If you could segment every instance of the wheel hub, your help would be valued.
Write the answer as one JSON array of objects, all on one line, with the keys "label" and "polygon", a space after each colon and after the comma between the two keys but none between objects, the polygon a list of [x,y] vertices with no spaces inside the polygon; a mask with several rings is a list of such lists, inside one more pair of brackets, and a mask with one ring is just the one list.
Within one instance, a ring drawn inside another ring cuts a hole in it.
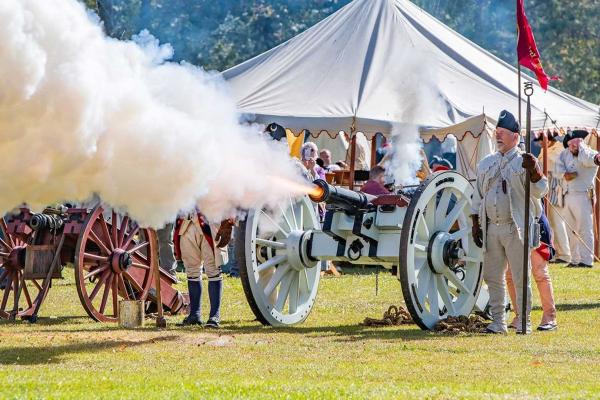
[{"label": "wheel hub", "polygon": [[436,232],[430,240],[427,253],[428,263],[429,266],[432,271],[437,274],[442,274],[446,269],[454,267],[458,259],[464,256],[464,250],[461,248],[460,241],[454,240],[450,234],[446,232]]},{"label": "wheel hub", "polygon": [[120,273],[128,270],[131,266],[133,262],[130,254],[126,251],[122,249],[115,249],[110,257],[110,263],[112,268],[115,273]]},{"label": "wheel hub", "polygon": [[310,236],[310,231],[305,231],[295,230],[290,233],[286,239],[286,249],[287,261],[291,268],[298,271],[316,266],[317,262],[313,262],[308,256],[307,251],[307,243]]}]

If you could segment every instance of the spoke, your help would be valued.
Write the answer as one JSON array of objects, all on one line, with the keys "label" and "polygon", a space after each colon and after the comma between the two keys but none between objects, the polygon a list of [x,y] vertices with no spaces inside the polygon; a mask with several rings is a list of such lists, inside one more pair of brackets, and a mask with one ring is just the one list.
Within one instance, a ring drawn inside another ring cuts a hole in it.
[{"label": "spoke", "polygon": [[258,238],[257,237],[255,241],[257,245],[265,246],[276,249],[280,249],[281,250],[286,249],[286,244],[281,242],[273,241],[265,239]]},{"label": "spoke", "polygon": [[108,298],[108,295],[110,291],[114,277],[112,274],[108,279],[105,286],[99,310],[100,314],[104,314],[104,312]]},{"label": "spoke", "polygon": [[445,232],[449,231],[454,223],[464,211],[464,209],[468,202],[468,199],[465,197],[459,201],[448,215],[444,221],[440,227],[439,225],[439,230]]},{"label": "spoke", "polygon": [[106,246],[99,238],[93,230],[90,230],[89,233],[90,233],[90,237],[92,240],[92,241],[96,243],[105,254],[109,255],[112,253],[111,252]]},{"label": "spoke", "polygon": [[7,246],[7,248],[12,249],[12,247],[15,247],[15,244],[11,235],[9,235],[8,230],[5,219],[4,218],[0,218],[0,227],[1,227],[4,238],[7,238],[8,242],[11,244],[10,248],[6,242],[2,241],[5,246]]},{"label": "spoke", "polygon": [[436,275],[436,278],[438,286],[438,291],[442,300],[446,307],[450,315],[454,315],[456,313],[452,299],[449,292],[449,288],[445,281],[443,276],[439,275]]},{"label": "spoke", "polygon": [[287,255],[279,255],[275,257],[274,257],[259,265],[258,265],[256,269],[258,273],[260,273],[265,270],[269,268],[279,264],[287,260]]},{"label": "spoke", "polygon": [[309,294],[310,292],[308,277],[306,268],[300,273],[299,280],[299,297],[302,297],[303,294]]},{"label": "spoke", "polygon": [[103,272],[110,267],[107,265],[104,266],[99,268],[98,268],[92,271],[84,276],[84,280],[86,280]]},{"label": "spoke", "polygon": [[289,227],[290,231],[294,230],[294,228],[287,217],[286,213],[282,206],[280,204],[279,207],[282,213],[283,218],[288,227]]},{"label": "spoke", "polygon": [[291,285],[294,278],[293,273],[289,273],[285,275],[285,279],[282,279],[282,282],[278,292],[277,299],[274,306],[278,311],[282,312],[286,301],[290,292]]},{"label": "spoke", "polygon": [[259,211],[269,219],[269,220],[273,225],[275,227],[284,234],[285,237],[288,237],[289,233],[284,230],[279,224],[274,221],[272,217],[267,214],[264,210]]},{"label": "spoke", "polygon": [[135,262],[132,262],[131,266],[139,268],[146,270],[150,270],[150,266],[143,264]]},{"label": "spoke", "polygon": [[453,240],[456,240],[461,238],[465,238],[467,237],[470,230],[468,227],[459,230],[450,234],[450,238]]},{"label": "spoke", "polygon": [[138,260],[143,264],[147,266],[151,265],[150,264],[150,262],[146,256],[138,252],[134,252],[136,253],[131,253],[131,255],[133,258]]},{"label": "spoke", "polygon": [[21,278],[21,282],[22,290],[27,302],[29,308],[32,307],[32,303],[28,288],[25,282],[24,275],[22,275]]},{"label": "spoke", "polygon": [[430,312],[435,312],[436,319],[439,315],[439,299],[438,294],[437,281],[431,273],[432,276],[429,281],[428,292],[428,298],[430,306]]},{"label": "spoke", "polygon": [[413,245],[415,250],[422,252],[427,252],[427,244],[423,243],[420,243],[415,241],[414,245]]},{"label": "spoke", "polygon": [[87,259],[95,261],[106,262],[108,262],[108,256],[103,256],[85,252],[84,255],[84,260]]},{"label": "spoke", "polygon": [[295,229],[299,230],[301,228],[296,217],[295,210],[294,211],[295,205],[295,203],[293,198],[291,197],[289,198],[290,202],[290,206],[292,217],[293,223],[294,221]]},{"label": "spoke", "polygon": [[422,214],[424,213],[423,217],[427,226],[428,230],[430,233],[434,231],[435,227],[435,214],[436,196],[432,196],[432,197],[429,201],[425,207],[422,212]]},{"label": "spoke", "polygon": [[1,252],[0,253],[0,257],[4,257],[6,258],[10,255],[9,253]]},{"label": "spoke", "polygon": [[12,246],[11,248],[1,237],[0,239],[0,243],[5,249],[12,250]]},{"label": "spoke", "polygon": [[425,299],[429,291],[429,287],[430,281],[432,274],[429,269],[425,269],[419,275],[418,280],[418,284],[416,292],[417,297],[420,303],[423,304],[425,303]]},{"label": "spoke", "polygon": [[271,278],[265,289],[265,295],[268,299],[274,291],[277,286],[290,269],[290,267],[288,264],[284,264],[277,268],[275,272]]},{"label": "spoke", "polygon": [[421,213],[417,222],[417,231],[422,239],[426,240],[428,241],[430,237],[430,232],[424,217]]},{"label": "spoke", "polygon": [[118,237],[117,239],[116,246],[120,248],[122,246],[123,242],[124,236],[128,227],[129,221],[129,217],[125,216],[122,221],[121,226],[121,228],[118,233]]},{"label": "spoke", "polygon": [[466,256],[461,258],[460,257],[459,261],[472,262],[478,263],[482,262],[482,260],[478,258],[470,257]]},{"label": "spoke", "polygon": [[304,206],[302,202],[300,203],[299,204],[299,220],[298,218],[299,223],[298,224],[298,228],[299,230],[303,230],[304,224],[303,217],[304,219]]},{"label": "spoke", "polygon": [[115,248],[118,247],[117,230],[117,216],[116,212],[112,209],[112,213],[111,222],[112,222],[111,227],[111,240],[114,245]]},{"label": "spoke", "polygon": [[414,270],[419,273],[420,273],[421,269],[426,265],[427,259],[426,257],[420,256],[415,256],[414,259]]},{"label": "spoke", "polygon": [[118,301],[118,279],[121,275],[116,275],[113,277],[112,292],[113,313],[113,314],[115,318],[118,318],[119,314]]},{"label": "spoke", "polygon": [[295,314],[297,311],[299,300],[299,274],[295,273],[296,274],[292,274],[292,281],[291,286],[289,291],[288,310],[289,314]]},{"label": "spoke", "polygon": [[123,297],[127,300],[129,300],[130,299],[129,294],[125,285],[125,283],[124,279],[122,275],[119,275],[118,278],[118,285],[124,295]]},{"label": "spoke", "polygon": [[41,292],[42,291],[42,287],[41,286],[37,281],[38,280],[32,280],[32,281],[38,290],[39,291]]},{"label": "spoke", "polygon": [[111,252],[115,248],[110,233],[109,235],[109,230],[106,222],[102,213],[99,216],[100,223],[103,235],[104,236],[106,241],[109,245]]},{"label": "spoke", "polygon": [[122,245],[121,248],[123,249],[127,249],[127,248],[134,237],[138,232],[140,230],[139,226],[136,226],[130,233],[125,241]]},{"label": "spoke", "polygon": [[89,297],[90,301],[90,303],[94,299],[98,292],[109,276],[110,275],[110,271],[105,271],[101,276],[100,278]]},{"label": "spoke", "polygon": [[435,219],[435,223],[437,227],[442,221],[443,221],[447,214],[448,210],[449,202],[452,194],[451,190],[448,188],[443,190],[441,195],[440,200],[437,205]]},{"label": "spoke", "polygon": [[133,253],[149,245],[149,242],[147,241],[145,241],[132,248],[127,250],[128,253]]},{"label": "spoke", "polygon": [[460,293],[469,295],[470,293],[469,289],[465,286],[464,282],[459,279],[451,270],[447,269],[443,271],[443,275],[458,289]]}]

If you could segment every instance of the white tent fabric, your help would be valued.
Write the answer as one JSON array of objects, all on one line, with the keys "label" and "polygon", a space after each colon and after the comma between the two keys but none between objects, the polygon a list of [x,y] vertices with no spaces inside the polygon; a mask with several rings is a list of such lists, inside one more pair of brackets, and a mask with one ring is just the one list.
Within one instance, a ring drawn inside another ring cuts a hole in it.
[{"label": "white tent fabric", "polygon": [[[229,82],[240,111],[260,123],[276,122],[296,132],[306,128],[314,134],[325,130],[332,133],[342,130],[348,132],[363,132],[369,137],[378,132],[389,135],[393,127],[404,124],[426,128],[453,125],[484,112],[495,117],[504,108],[517,115],[517,80],[516,69],[458,34],[407,0],[355,0],[308,30],[280,45],[223,73],[224,78]],[[532,125],[534,129],[554,126],[548,116],[560,127],[597,127],[600,122],[598,106],[551,88],[545,93],[535,82],[534,87]],[[532,80],[524,74],[524,80]]]}]

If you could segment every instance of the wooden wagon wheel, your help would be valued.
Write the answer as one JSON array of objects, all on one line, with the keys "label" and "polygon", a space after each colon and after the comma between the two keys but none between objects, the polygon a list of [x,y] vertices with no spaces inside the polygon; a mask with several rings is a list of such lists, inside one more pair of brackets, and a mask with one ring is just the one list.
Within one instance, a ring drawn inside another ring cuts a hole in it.
[{"label": "wooden wagon wheel", "polygon": [[117,322],[119,309],[118,302],[119,297],[125,299],[145,300],[152,285],[152,272],[151,268],[153,257],[157,257],[157,250],[150,237],[157,234],[153,230],[141,228],[127,216],[122,217],[113,211],[105,218],[103,206],[96,206],[88,215],[76,244],[74,265],[77,290],[82,304],[88,315],[96,321],[107,322]]},{"label": "wooden wagon wheel", "polygon": [[309,268],[305,267],[302,262],[298,262],[302,256],[299,250],[299,243],[305,231],[318,228],[319,224],[315,212],[313,203],[306,196],[297,200],[291,199],[284,205],[273,211],[261,209],[249,211],[246,221],[241,222],[236,234],[236,244],[237,258],[240,265],[240,276],[245,294],[251,308],[257,319],[265,325],[288,326],[303,322],[308,316],[314,304],[320,279],[320,270],[317,266],[317,262],[312,262]]},{"label": "wooden wagon wheel", "polygon": [[401,234],[399,275],[406,305],[416,323],[423,329],[432,329],[438,321],[449,316],[469,315],[473,309],[481,289],[483,252],[473,241],[469,216],[471,207],[473,188],[466,178],[452,170],[433,174],[423,182],[413,196],[405,215]]},{"label": "wooden wagon wheel", "polygon": [[42,290],[42,280],[25,280],[23,275],[25,260],[25,251],[30,235],[20,235],[9,233],[6,222],[4,218],[0,218],[0,229],[1,233],[0,244],[0,267],[4,268],[0,275],[0,291],[1,295],[0,299],[0,319],[14,319],[17,317],[29,317],[38,303],[43,301]]}]

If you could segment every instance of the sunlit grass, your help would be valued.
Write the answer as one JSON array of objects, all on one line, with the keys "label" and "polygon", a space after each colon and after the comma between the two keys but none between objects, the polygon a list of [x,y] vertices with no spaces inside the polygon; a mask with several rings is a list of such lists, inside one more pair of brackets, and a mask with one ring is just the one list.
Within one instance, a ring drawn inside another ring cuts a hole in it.
[{"label": "sunlit grass", "polygon": [[[279,329],[264,327],[256,322],[246,302],[239,279],[226,279],[222,330],[216,332],[199,328],[181,328],[174,326],[183,316],[170,317],[168,329],[158,332],[150,319],[144,329],[123,330],[111,325],[91,322],[80,305],[70,270],[65,271],[66,280],[56,282],[44,304],[37,324],[0,322],[0,329],[0,398],[201,398],[483,398],[583,398],[600,397],[600,269],[572,270],[551,266],[558,306],[559,331],[549,333],[538,333],[525,337],[511,333],[506,337],[475,335],[448,336],[424,332],[412,325],[386,328],[367,328],[358,326],[365,316],[380,317],[390,304],[402,304],[400,283],[386,272],[380,275],[379,294],[375,297],[375,276],[367,272],[322,279],[316,306],[307,321],[298,327]],[[533,323],[539,323],[541,312],[536,296]]]}]

